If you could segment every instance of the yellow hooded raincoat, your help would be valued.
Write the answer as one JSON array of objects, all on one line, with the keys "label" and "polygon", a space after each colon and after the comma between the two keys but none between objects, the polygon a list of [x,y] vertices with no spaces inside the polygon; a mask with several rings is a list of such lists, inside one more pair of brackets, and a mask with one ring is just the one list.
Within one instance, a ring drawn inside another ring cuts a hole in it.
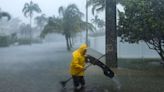
[{"label": "yellow hooded raincoat", "polygon": [[70,74],[74,76],[84,76],[84,71],[83,71],[85,67],[85,56],[81,53],[83,53],[86,48],[87,50],[87,45],[86,44],[82,44],[79,49],[75,50],[72,55],[72,60],[70,66]]}]

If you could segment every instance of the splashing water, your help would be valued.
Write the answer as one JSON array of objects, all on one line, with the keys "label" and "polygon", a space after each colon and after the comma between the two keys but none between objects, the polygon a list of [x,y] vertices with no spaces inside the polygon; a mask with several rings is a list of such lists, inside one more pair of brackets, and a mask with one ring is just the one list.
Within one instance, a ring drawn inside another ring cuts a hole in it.
[{"label": "splashing water", "polygon": [[121,88],[121,84],[118,77],[115,75],[112,79],[112,81],[118,86],[116,87],[119,91]]}]

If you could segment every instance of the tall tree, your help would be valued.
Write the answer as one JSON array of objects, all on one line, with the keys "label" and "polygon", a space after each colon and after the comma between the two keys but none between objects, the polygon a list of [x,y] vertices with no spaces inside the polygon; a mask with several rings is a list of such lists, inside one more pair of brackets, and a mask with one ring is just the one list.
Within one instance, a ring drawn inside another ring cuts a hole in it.
[{"label": "tall tree", "polygon": [[71,40],[72,36],[76,34],[77,32],[81,32],[83,29],[84,31],[87,24],[90,30],[94,30],[94,28],[92,24],[87,23],[82,20],[83,13],[81,12],[80,11],[75,4],[72,4],[66,7],[67,8],[61,7],[59,9],[59,11],[60,17],[53,17],[49,18],[48,24],[45,27],[41,35],[42,36],[44,37],[46,34],[53,32],[56,32],[61,33],[65,36],[67,48],[69,51],[71,48]]},{"label": "tall tree", "polygon": [[122,40],[123,41],[131,43],[138,43],[139,41],[143,41],[147,44],[149,48],[155,50],[159,55],[164,62],[164,59],[164,21],[164,5],[163,7],[164,1],[162,0],[125,0],[124,7],[125,12],[119,12],[119,22],[118,29],[119,29],[118,33]]},{"label": "tall tree", "polygon": [[29,2],[31,3],[25,3],[23,8],[22,11],[23,12],[25,17],[30,17],[30,25],[31,31],[30,29],[31,33],[30,31],[31,36],[30,39],[32,39],[32,27],[31,29],[32,21],[33,13],[35,12],[40,13],[41,11],[41,10],[38,5],[39,4],[36,4],[31,1]]},{"label": "tall tree", "polygon": [[82,11],[81,13],[80,11],[75,4],[72,4],[70,5],[66,8],[62,7],[62,5],[59,9],[59,14],[62,16],[63,20],[63,26],[64,24],[63,28],[64,26],[63,33],[65,36],[67,43],[68,50],[72,47],[71,40],[70,40],[72,33],[71,35],[71,31],[75,31],[76,33],[77,28],[75,27],[79,26],[79,22],[80,22],[83,15]]},{"label": "tall tree", "polygon": [[93,15],[95,10],[97,11],[101,11],[105,10],[106,20],[106,55],[107,53],[106,58],[106,64],[109,66],[113,67],[117,67],[117,38],[116,23],[116,0],[89,0],[87,5],[89,6],[93,6],[92,9]]}]

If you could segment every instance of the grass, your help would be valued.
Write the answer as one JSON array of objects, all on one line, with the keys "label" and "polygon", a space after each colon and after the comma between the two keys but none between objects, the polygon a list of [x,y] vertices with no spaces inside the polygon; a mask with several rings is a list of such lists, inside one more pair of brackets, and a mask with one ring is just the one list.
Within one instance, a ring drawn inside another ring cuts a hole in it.
[{"label": "grass", "polygon": [[118,59],[118,63],[119,67],[126,68],[134,69],[138,69],[141,70],[142,69],[143,70],[148,69],[152,69],[156,68],[154,69],[160,68],[161,64],[160,66],[160,59],[153,59],[147,58],[145,59]]}]

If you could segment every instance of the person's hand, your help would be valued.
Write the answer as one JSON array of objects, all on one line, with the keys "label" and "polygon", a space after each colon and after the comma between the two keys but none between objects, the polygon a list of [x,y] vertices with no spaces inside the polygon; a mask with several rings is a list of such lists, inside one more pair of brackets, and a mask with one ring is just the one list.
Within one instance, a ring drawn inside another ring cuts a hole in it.
[{"label": "person's hand", "polygon": [[81,71],[85,71],[85,68],[81,68]]},{"label": "person's hand", "polygon": [[87,54],[86,59],[87,64],[88,62],[94,65],[96,64],[96,59],[93,57],[89,55],[88,56]]}]

